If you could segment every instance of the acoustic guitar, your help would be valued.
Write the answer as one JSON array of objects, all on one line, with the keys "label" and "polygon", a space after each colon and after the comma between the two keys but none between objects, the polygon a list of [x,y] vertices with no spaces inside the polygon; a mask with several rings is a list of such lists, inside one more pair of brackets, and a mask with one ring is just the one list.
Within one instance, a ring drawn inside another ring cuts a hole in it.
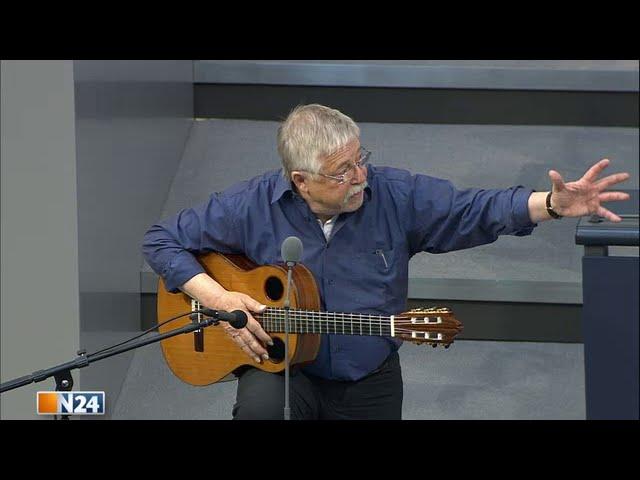
[{"label": "acoustic guitar", "polygon": [[[258,364],[245,354],[220,326],[205,327],[194,333],[173,336],[160,342],[167,363],[175,375],[185,382],[194,385],[207,385],[223,380],[239,367],[249,365],[272,373],[284,371],[284,331],[285,311],[283,307],[288,270],[284,264],[258,266],[242,255],[225,255],[213,252],[197,257],[206,272],[227,290],[241,292],[268,306],[263,313],[251,313],[272,338],[275,346],[266,346],[270,359]],[[384,336],[398,338],[419,344],[424,343],[448,348],[456,335],[462,331],[462,325],[448,308],[415,309],[396,315],[387,316],[352,313],[321,312],[319,294],[313,274],[301,263],[292,268],[289,320],[289,365],[303,364],[314,360],[319,350],[321,334]],[[186,312],[194,312],[202,308],[198,301],[183,293],[169,293],[160,278],[157,299],[158,324]],[[160,326],[158,330],[163,333],[187,324],[191,321],[188,316]]]}]

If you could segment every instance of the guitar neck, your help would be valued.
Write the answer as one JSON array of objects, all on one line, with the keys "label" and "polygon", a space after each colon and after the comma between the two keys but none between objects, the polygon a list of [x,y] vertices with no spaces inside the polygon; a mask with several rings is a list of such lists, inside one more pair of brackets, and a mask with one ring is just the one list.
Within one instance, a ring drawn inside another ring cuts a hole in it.
[{"label": "guitar neck", "polygon": [[[341,313],[324,312],[289,309],[289,333],[309,333],[372,336],[394,336],[394,317],[377,315]],[[285,308],[267,308],[264,312],[252,315],[259,321],[266,332],[280,333],[285,331]]]}]

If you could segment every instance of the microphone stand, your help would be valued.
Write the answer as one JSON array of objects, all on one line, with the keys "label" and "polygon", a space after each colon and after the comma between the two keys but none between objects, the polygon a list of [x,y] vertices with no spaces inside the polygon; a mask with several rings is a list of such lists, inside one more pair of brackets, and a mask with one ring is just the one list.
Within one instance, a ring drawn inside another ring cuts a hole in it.
[{"label": "microphone stand", "polygon": [[284,420],[290,420],[289,396],[289,381],[290,377],[289,368],[289,325],[291,285],[292,281],[292,269],[302,256],[302,242],[298,237],[290,236],[283,241],[281,248],[281,255],[287,266],[287,283],[285,300],[284,304],[285,316],[285,387]]},{"label": "microphone stand", "polygon": [[285,318],[285,392],[284,415],[284,420],[290,420],[289,393],[289,352],[289,322],[290,300],[290,294],[292,270],[293,262],[287,262],[288,271],[287,276],[287,284],[286,295],[284,304]]},{"label": "microphone stand", "polygon": [[[40,382],[54,375],[56,382],[56,391],[70,391],[73,385],[73,379],[70,372],[73,369],[86,367],[90,363],[106,358],[178,335],[193,332],[197,330],[218,324],[219,320],[217,314],[202,321],[197,321],[197,312],[190,312],[184,315],[191,314],[192,323],[171,331],[148,338],[130,342],[126,345],[115,347],[99,353],[87,356],[84,349],[77,352],[78,357],[68,362],[21,377],[0,384],[0,393],[27,385],[36,382]],[[68,420],[67,415],[61,415],[62,419]]]}]

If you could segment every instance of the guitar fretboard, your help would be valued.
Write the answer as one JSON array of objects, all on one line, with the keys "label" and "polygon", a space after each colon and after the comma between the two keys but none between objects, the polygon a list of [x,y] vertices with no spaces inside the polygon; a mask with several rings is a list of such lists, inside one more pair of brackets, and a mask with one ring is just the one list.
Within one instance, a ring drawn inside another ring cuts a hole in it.
[{"label": "guitar fretboard", "polygon": [[[394,317],[364,314],[338,313],[289,309],[289,329],[291,333],[306,333],[377,336],[393,336]],[[264,330],[268,332],[285,332],[285,310],[281,308],[267,308],[264,312],[254,315],[260,322]]]}]

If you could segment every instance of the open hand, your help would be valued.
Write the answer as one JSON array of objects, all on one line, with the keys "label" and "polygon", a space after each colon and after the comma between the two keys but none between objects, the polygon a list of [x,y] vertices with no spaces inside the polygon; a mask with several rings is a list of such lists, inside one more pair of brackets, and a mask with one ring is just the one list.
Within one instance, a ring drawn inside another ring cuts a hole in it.
[{"label": "open hand", "polygon": [[551,206],[560,215],[568,217],[575,217],[589,215],[597,215],[613,222],[619,222],[623,219],[601,205],[605,202],[626,200],[630,198],[627,193],[619,192],[605,192],[607,188],[627,180],[631,176],[627,173],[619,173],[610,175],[599,180],[597,178],[609,164],[609,159],[602,159],[588,170],[581,179],[573,182],[565,183],[561,175],[553,169],[548,172],[552,185],[552,195]]}]

